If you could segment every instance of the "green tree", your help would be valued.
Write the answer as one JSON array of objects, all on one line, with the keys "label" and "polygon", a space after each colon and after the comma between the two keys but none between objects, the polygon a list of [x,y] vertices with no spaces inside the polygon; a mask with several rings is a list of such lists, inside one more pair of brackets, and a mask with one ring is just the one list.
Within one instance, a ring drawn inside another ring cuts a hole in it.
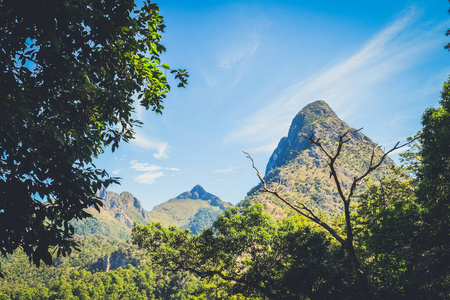
[{"label": "green tree", "polygon": [[359,197],[360,201],[357,206],[357,216],[355,222],[355,238],[358,246],[357,250],[363,264],[367,270],[371,287],[371,293],[376,299],[399,298],[414,299],[418,297],[417,290],[419,284],[414,273],[418,257],[416,249],[421,226],[421,215],[422,211],[416,197],[416,180],[406,177],[386,177],[378,183],[369,183],[368,187]]},{"label": "green tree", "polygon": [[133,138],[133,128],[141,122],[132,118],[136,95],[141,105],[160,114],[163,109],[163,101],[170,89],[166,72],[173,73],[179,87],[184,87],[188,76],[185,70],[171,70],[168,64],[161,62],[160,57],[165,48],[160,41],[165,26],[157,4],[146,1],[137,9],[134,0],[48,0],[38,1],[16,0],[1,0],[0,5],[0,237],[0,252],[4,256],[18,248],[23,249],[35,264],[39,265],[41,260],[48,264],[52,261],[49,248],[56,247],[59,254],[67,255],[76,244],[71,240],[73,228],[68,221],[90,217],[85,209],[92,206],[99,210],[102,202],[95,194],[99,188],[117,182],[117,178],[110,178],[106,172],[93,166],[92,160],[110,146],[115,150],[121,141],[128,141]]},{"label": "green tree", "polygon": [[420,266],[423,284],[428,292],[432,291],[440,296],[450,297],[450,78],[444,85],[441,95],[440,106],[436,108],[430,108],[426,110],[422,118],[422,131],[419,136],[421,147],[419,154],[421,158],[421,165],[417,173],[419,181],[417,196],[418,202],[424,210],[423,217],[423,226],[420,237],[421,252],[423,259]]},{"label": "green tree", "polygon": [[422,118],[422,131],[417,134],[417,142],[412,149],[403,155],[406,166],[405,170],[413,175],[408,180],[386,179],[376,185],[371,185],[360,197],[361,201],[358,207],[357,230],[358,234],[357,241],[364,263],[369,270],[369,276],[372,283],[374,293],[381,298],[386,297],[394,297],[410,299],[445,299],[450,298],[450,155],[450,79],[444,84],[439,107],[427,109]]},{"label": "green tree", "polygon": [[213,278],[217,280],[225,280],[223,288],[231,288],[230,292],[236,296],[240,294],[249,297],[261,297],[271,299],[324,299],[336,297],[344,297],[352,292],[349,288],[352,280],[346,281],[348,268],[343,268],[341,263],[342,253],[340,247],[329,239],[326,233],[306,220],[286,220],[278,224],[265,212],[260,204],[246,209],[230,208],[221,215],[212,227],[196,235],[190,235],[188,230],[182,230],[175,227],[164,228],[160,223],[154,223],[143,226],[136,225],[133,229],[133,241],[148,251],[151,255],[154,262],[172,271],[187,270],[203,278]]}]

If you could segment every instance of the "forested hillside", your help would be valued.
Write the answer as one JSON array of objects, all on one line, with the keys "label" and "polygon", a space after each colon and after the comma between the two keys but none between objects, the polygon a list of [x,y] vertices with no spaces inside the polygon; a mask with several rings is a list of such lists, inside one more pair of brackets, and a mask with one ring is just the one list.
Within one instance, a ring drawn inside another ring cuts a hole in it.
[{"label": "forested hillside", "polygon": [[177,226],[184,229],[188,229],[193,233],[199,233],[205,228],[210,227],[220,214],[226,209],[232,206],[232,203],[225,202],[216,196],[205,191],[200,185],[197,185],[189,191],[187,191],[174,198],[154,207],[148,215],[151,222],[160,222],[166,226]]},{"label": "forested hillside", "polygon": [[22,253],[16,253],[1,261],[5,277],[0,280],[0,299],[119,299],[196,299],[194,295],[208,289],[208,284],[201,286],[195,276],[184,273],[168,273],[160,267],[150,264],[148,258],[136,247],[125,241],[105,237],[101,235],[92,236],[79,238],[81,252],[75,251],[68,257],[55,258],[52,266],[43,266],[38,268],[30,264],[26,256]]}]

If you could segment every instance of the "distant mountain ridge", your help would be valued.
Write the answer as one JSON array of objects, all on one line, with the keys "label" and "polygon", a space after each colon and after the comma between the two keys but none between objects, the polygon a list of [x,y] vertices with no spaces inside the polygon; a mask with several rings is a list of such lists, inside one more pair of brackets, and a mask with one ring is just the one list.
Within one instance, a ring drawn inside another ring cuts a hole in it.
[{"label": "distant mountain ridge", "polygon": [[[305,106],[295,117],[292,122],[287,136],[282,138],[268,161],[265,174],[265,179],[270,185],[281,180],[280,191],[292,202],[301,201],[328,214],[336,213],[342,210],[342,206],[338,197],[334,182],[330,176],[327,159],[322,151],[308,141],[302,134],[309,136],[313,134],[315,138],[320,138],[322,143],[331,153],[335,153],[339,137],[351,127],[341,120],[325,101],[319,100]],[[340,156],[336,163],[338,173],[343,188],[348,188],[352,181],[353,177],[361,173],[370,156],[372,150],[376,144],[369,138],[359,131],[348,134],[350,140],[344,145]],[[250,190],[246,198],[239,204],[245,206],[259,202],[265,205],[268,210],[273,214],[281,217],[286,215],[285,206],[265,193],[261,193],[261,183]],[[394,165],[393,161],[387,157],[381,168],[373,173],[372,177],[379,178],[389,173],[389,167]],[[382,150],[378,150],[378,155],[382,154]]]},{"label": "distant mountain ridge", "polygon": [[189,228],[193,234],[201,231],[205,227],[210,227],[218,215],[233,204],[221,200],[216,196],[205,191],[202,186],[197,185],[189,191],[183,193],[172,199],[154,207],[154,208],[149,214],[150,220],[163,223],[165,226],[174,225],[183,228]]},{"label": "distant mountain ridge", "polygon": [[82,220],[73,222],[76,229],[76,234],[83,235],[93,235],[98,234],[114,238],[125,239],[129,239],[134,222],[142,225],[151,222],[160,222],[167,226],[176,226],[190,229],[193,234],[202,231],[204,227],[210,227],[220,213],[232,204],[223,201],[218,197],[205,191],[200,185],[196,185],[194,188],[153,208],[153,210],[149,212],[144,209],[140,201],[129,192],[115,193],[103,188],[96,194],[102,199],[103,205],[99,214],[93,207],[88,210],[95,218],[89,218]]},{"label": "distant mountain ridge", "polygon": [[198,199],[206,201],[209,201],[210,206],[216,206],[224,210],[232,204],[230,203],[224,202],[218,197],[205,191],[202,186],[198,185],[197,185],[190,191],[185,192],[174,198],[168,201],[173,201],[185,199]]}]

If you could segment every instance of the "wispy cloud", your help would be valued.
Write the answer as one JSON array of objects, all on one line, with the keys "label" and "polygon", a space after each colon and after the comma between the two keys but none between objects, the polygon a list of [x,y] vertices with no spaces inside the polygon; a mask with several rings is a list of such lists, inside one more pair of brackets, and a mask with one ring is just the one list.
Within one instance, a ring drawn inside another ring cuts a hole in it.
[{"label": "wispy cloud", "polygon": [[229,174],[235,170],[234,166],[231,166],[231,164],[228,168],[222,169],[216,169],[214,172],[214,173],[226,175]]},{"label": "wispy cloud", "polygon": [[114,159],[114,160],[119,161],[123,161],[127,156],[128,155],[123,155],[120,157],[115,156]]},{"label": "wispy cloud", "polygon": [[235,129],[224,138],[225,143],[244,142],[253,147],[252,151],[272,151],[279,138],[287,133],[291,121],[297,112],[308,103],[320,99],[325,100],[345,119],[345,114],[340,113],[340,108],[346,107],[345,112],[351,113],[350,107],[357,107],[370,92],[375,90],[378,83],[392,75],[413,65],[420,59],[420,55],[426,51],[437,47],[440,42],[430,31],[411,32],[411,26],[418,18],[413,6],[394,22],[369,40],[356,54],[333,67],[314,75],[295,85],[283,91],[278,98],[252,115],[237,123]]},{"label": "wispy cloud", "polygon": [[154,165],[150,165],[147,163],[141,163],[136,160],[133,160],[129,163],[131,164],[131,168],[137,171],[145,171],[149,172],[150,171],[154,171],[161,170],[162,168],[162,167]]},{"label": "wispy cloud", "polygon": [[171,172],[179,172],[180,170],[179,168],[171,167],[163,167],[140,162],[136,160],[130,161],[131,168],[138,172],[145,172],[138,175],[133,179],[139,183],[148,184],[153,184],[157,178],[163,177],[165,174],[163,170]]},{"label": "wispy cloud", "polygon": [[157,152],[152,155],[157,159],[168,158],[168,144],[169,143],[156,140],[153,140],[146,137],[141,133],[140,132],[136,132],[135,139],[132,140],[132,144],[133,143],[139,147],[150,150],[154,150]]},{"label": "wispy cloud", "polygon": [[172,171],[176,171],[177,172],[181,170],[178,168],[172,167],[170,168],[163,168],[166,170]]},{"label": "wispy cloud", "polygon": [[118,175],[118,174],[125,169],[121,168],[120,169],[116,169],[111,171],[111,174],[114,175]]},{"label": "wispy cloud", "polygon": [[147,172],[137,176],[134,178],[135,180],[136,181],[143,184],[153,184],[157,178],[164,176],[164,173],[162,172]]}]

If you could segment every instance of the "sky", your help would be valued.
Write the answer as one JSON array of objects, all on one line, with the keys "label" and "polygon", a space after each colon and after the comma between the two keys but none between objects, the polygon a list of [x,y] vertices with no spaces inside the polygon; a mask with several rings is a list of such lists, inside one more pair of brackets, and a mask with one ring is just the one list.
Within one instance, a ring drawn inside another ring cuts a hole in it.
[{"label": "sky", "polygon": [[109,148],[95,162],[97,167],[106,169],[111,176],[122,177],[121,185],[109,186],[109,190],[119,193],[127,190],[140,200],[147,211],[155,206],[191,189],[198,184],[225,201],[235,204],[244,199],[248,191],[258,183],[258,179],[243,151],[251,152],[259,170],[263,172],[272,153],[281,138],[287,135],[291,121],[304,106],[316,100],[325,100],[341,119],[352,127],[363,128],[362,132],[387,149],[415,134],[421,129],[420,118],[426,108],[438,105],[441,90],[450,73],[450,53],[443,48],[450,40],[445,34],[450,25],[449,3],[445,0],[313,1],[182,1],[160,0],[158,4],[167,25],[161,41],[168,48],[161,58],[173,68],[187,69],[190,75],[187,89],[173,88],[166,98],[162,116],[138,107],[135,115],[145,124],[136,130],[136,138],[128,144],[124,143],[113,153]]}]

